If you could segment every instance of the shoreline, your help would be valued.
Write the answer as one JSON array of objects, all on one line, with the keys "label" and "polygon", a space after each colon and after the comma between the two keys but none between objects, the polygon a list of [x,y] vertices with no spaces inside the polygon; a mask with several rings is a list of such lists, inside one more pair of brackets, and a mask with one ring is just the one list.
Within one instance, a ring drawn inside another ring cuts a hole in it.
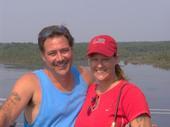
[{"label": "shoreline", "polygon": [[[166,42],[162,41],[164,42],[126,42],[118,43],[119,48],[118,53],[121,61],[124,61],[125,65],[127,63],[140,65],[141,64],[145,64],[150,65],[154,67],[166,70],[170,70],[170,41]],[[38,45],[34,43],[0,43],[0,64],[4,64],[10,66],[17,68],[33,69],[37,69],[42,67],[43,65],[38,47]],[[73,64],[78,65],[87,65],[86,58],[85,56],[86,52],[87,43],[75,43],[74,48],[74,60]]]}]

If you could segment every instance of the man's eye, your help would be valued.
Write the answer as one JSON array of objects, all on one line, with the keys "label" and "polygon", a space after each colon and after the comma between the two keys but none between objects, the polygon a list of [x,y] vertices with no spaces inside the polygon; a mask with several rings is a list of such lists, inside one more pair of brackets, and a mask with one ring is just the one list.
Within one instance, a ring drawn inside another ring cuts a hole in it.
[{"label": "man's eye", "polygon": [[66,48],[59,51],[64,54],[69,52],[71,50],[68,48]]},{"label": "man's eye", "polygon": [[53,56],[57,55],[56,54],[55,52],[49,52],[48,55]]}]

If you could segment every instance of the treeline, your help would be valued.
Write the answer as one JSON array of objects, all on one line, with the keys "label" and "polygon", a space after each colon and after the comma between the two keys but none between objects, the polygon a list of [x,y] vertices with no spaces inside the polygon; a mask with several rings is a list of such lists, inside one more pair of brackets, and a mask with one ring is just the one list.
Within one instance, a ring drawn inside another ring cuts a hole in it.
[{"label": "treeline", "polygon": [[149,64],[155,66],[153,67],[157,67],[165,69],[170,69],[170,41],[166,41],[164,42],[137,42],[119,43],[120,50],[119,51],[120,55],[123,60],[126,60],[131,63],[136,64]]},{"label": "treeline", "polygon": [[37,44],[29,43],[0,43],[0,63],[5,64],[14,65],[16,67],[20,67],[32,69],[30,68],[38,68],[42,66],[42,64],[39,51],[38,46]]},{"label": "treeline", "polygon": [[[118,43],[119,48],[118,51],[121,60],[127,62],[125,63],[142,64],[150,64],[156,67],[162,68],[165,69],[170,69],[170,41],[166,41],[164,42],[126,42]],[[31,69],[40,68],[44,65],[43,64],[40,57],[40,53],[38,47],[38,45],[33,43],[0,43],[0,63],[5,64],[11,64],[16,66],[17,67],[22,67]],[[74,63],[76,64],[87,65],[86,56],[86,51],[87,43],[75,43],[74,50]]]}]

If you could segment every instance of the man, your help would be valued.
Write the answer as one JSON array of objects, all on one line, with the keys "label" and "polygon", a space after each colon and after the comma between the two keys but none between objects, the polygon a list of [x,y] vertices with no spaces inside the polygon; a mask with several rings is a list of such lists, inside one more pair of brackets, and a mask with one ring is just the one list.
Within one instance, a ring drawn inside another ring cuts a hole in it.
[{"label": "man", "polygon": [[64,26],[55,25],[46,27],[40,31],[38,38],[38,43],[41,54],[42,59],[46,66],[44,69],[37,70],[26,74],[20,77],[16,82],[12,90],[10,95],[7,100],[2,106],[0,110],[0,127],[7,127],[14,122],[21,112],[24,110],[24,114],[25,118],[24,125],[26,127],[73,127],[75,118],[77,115],[81,107],[85,97],[87,88],[87,85],[91,83],[91,78],[88,71],[83,67],[76,67],[72,65],[73,55],[73,48],[74,40],[68,29]]}]

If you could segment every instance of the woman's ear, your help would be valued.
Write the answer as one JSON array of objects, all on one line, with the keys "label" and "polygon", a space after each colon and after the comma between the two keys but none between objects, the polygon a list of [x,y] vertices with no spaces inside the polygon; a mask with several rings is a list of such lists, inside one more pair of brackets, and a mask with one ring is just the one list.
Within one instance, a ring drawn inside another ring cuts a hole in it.
[{"label": "woman's ear", "polygon": [[87,58],[87,65],[90,66],[90,60],[91,59]]},{"label": "woman's ear", "polygon": [[120,60],[119,61],[119,56],[117,54],[115,57],[115,63],[118,64],[119,64]]}]

